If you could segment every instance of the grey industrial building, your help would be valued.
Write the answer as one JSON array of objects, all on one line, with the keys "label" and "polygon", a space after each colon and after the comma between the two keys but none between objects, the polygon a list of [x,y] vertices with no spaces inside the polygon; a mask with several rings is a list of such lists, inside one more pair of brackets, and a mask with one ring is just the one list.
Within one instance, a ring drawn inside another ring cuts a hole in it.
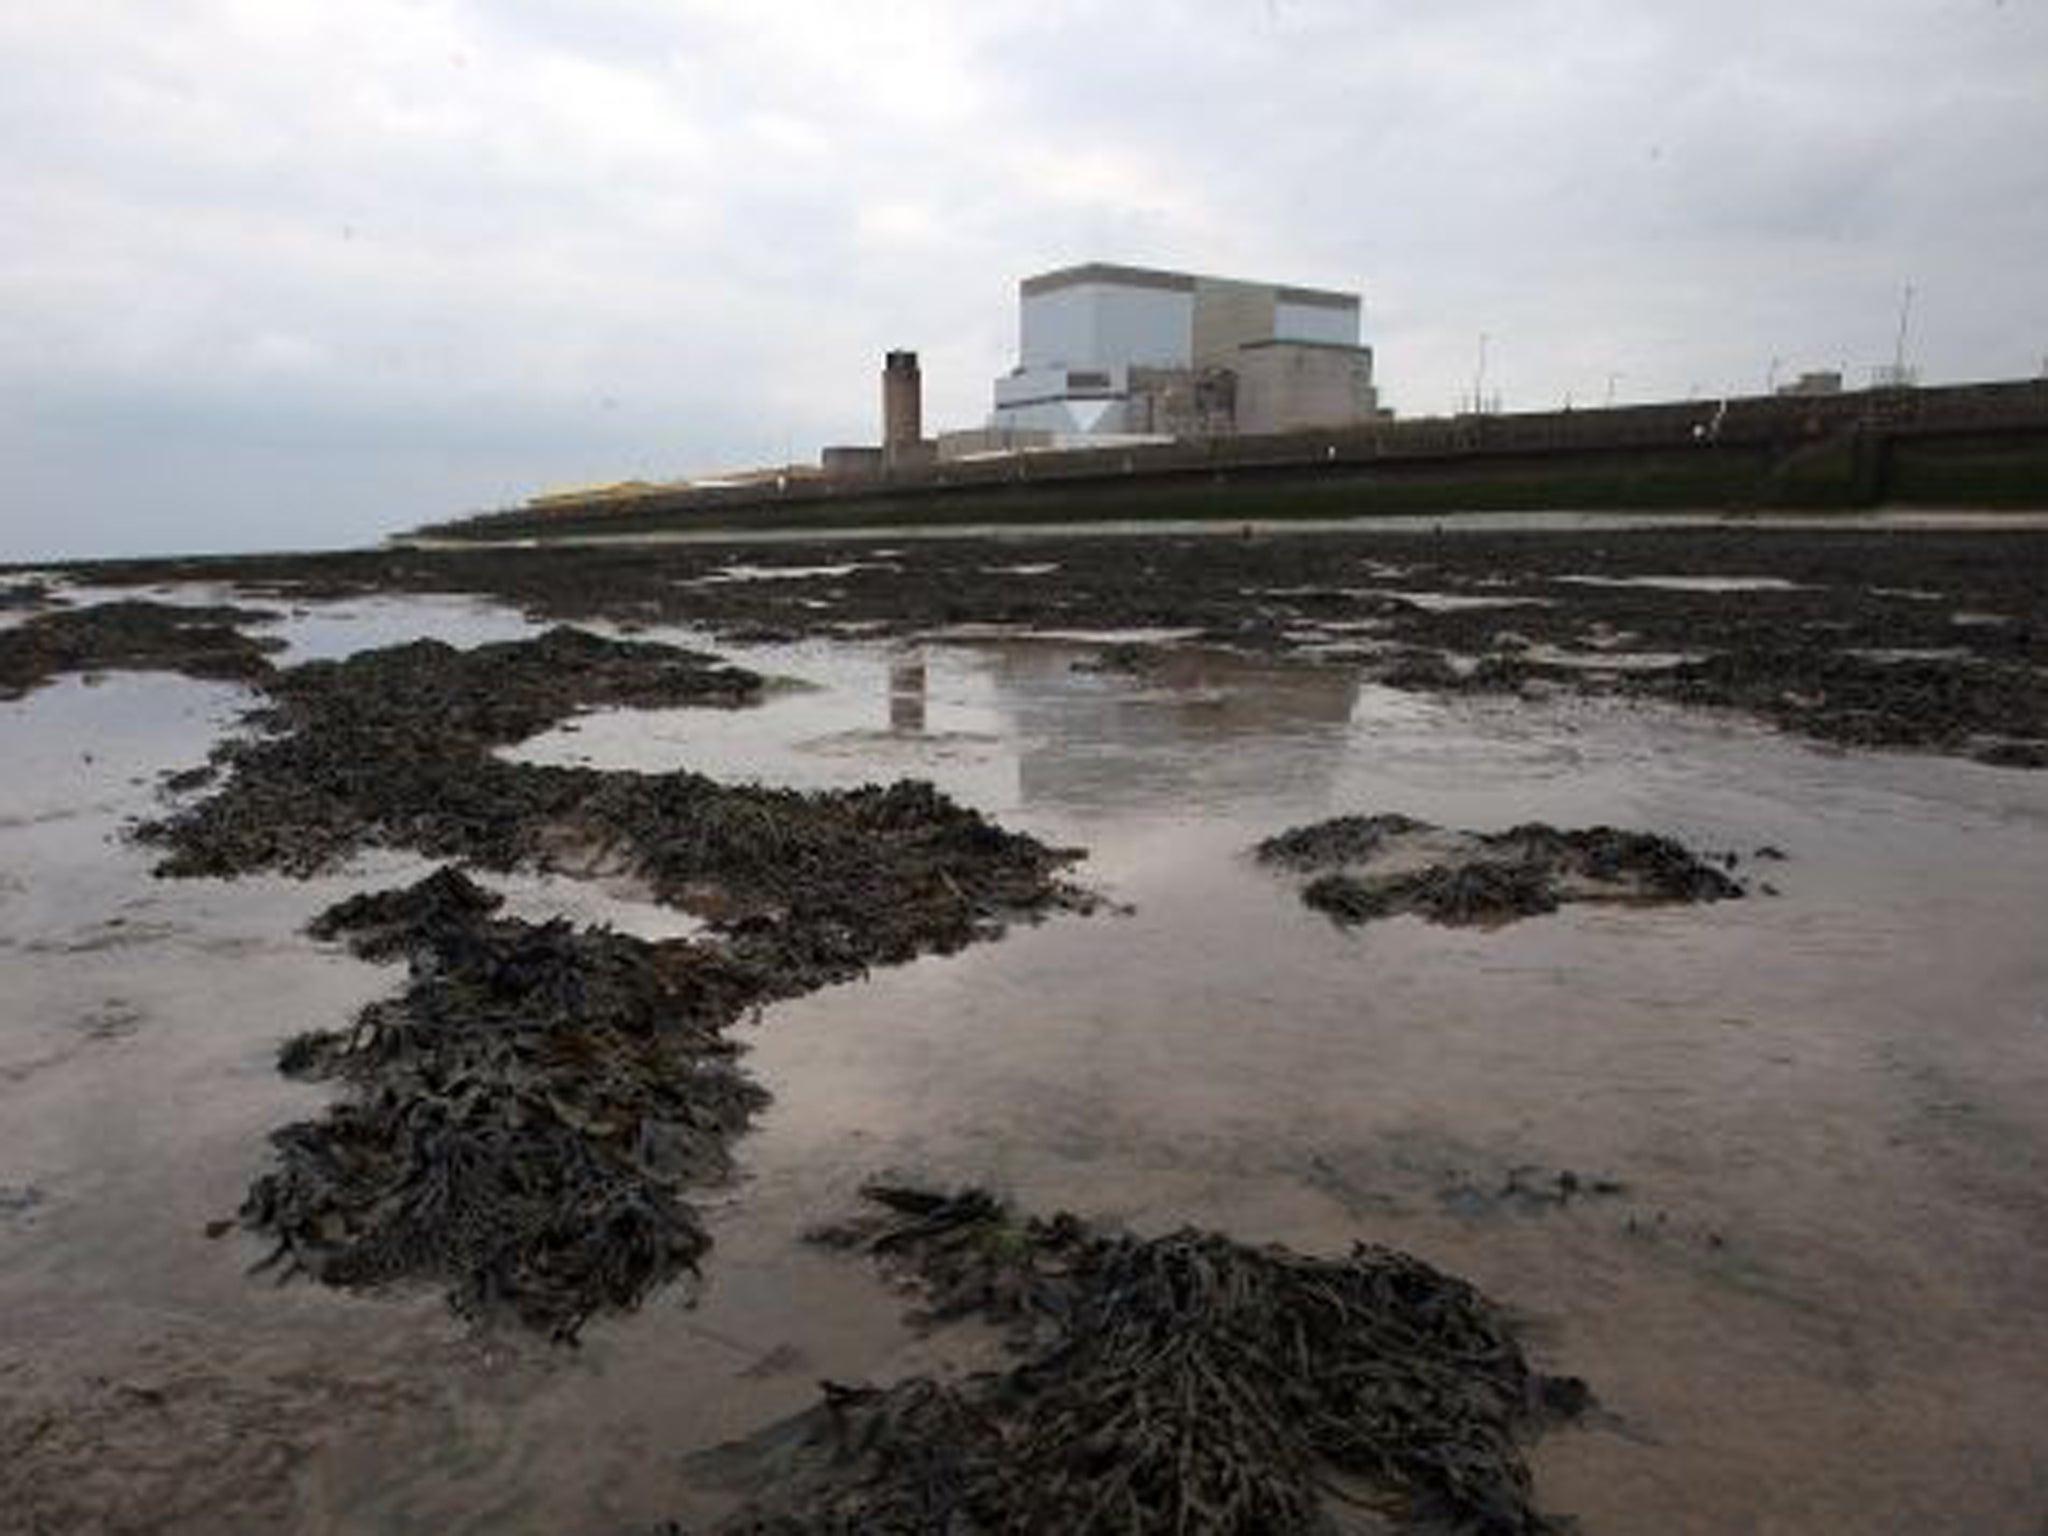
[{"label": "grey industrial building", "polygon": [[924,437],[918,354],[889,351],[882,374],[883,442],[825,448],[822,467],[832,479],[863,478],[927,463],[1040,448],[1080,448],[1136,441],[1214,437],[1353,425],[1380,417],[1370,348],[1361,343],[1361,299],[1354,293],[1092,262],[1024,278],[1019,287],[1019,364],[995,383],[994,408],[985,426]]},{"label": "grey industrial building", "polygon": [[989,436],[997,440],[1046,437],[1063,442],[1133,435],[1182,437],[1282,431],[1361,422],[1378,414],[1370,348],[1361,343],[1361,302],[1354,293],[1091,262],[1030,277],[1020,283],[1018,365],[996,381]]}]

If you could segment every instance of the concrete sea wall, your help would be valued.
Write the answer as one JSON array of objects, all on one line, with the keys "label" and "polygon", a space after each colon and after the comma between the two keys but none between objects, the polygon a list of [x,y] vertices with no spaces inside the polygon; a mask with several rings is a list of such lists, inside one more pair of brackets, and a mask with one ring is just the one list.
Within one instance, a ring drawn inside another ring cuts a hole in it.
[{"label": "concrete sea wall", "polygon": [[651,490],[645,494],[492,513],[420,530],[436,538],[541,538],[747,527],[857,526],[885,523],[1055,522],[1134,518],[1254,518],[1524,510],[1843,510],[1892,505],[2048,508],[2048,379],[2009,383],[1662,404],[1618,409],[1436,418],[1335,429],[911,466],[872,477],[711,488]]}]

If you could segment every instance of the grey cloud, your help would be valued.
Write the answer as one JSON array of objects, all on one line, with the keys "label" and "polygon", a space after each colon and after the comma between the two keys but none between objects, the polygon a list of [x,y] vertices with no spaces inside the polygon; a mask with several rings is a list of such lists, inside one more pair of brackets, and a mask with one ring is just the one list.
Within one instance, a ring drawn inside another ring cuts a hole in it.
[{"label": "grey cloud", "polygon": [[0,17],[0,216],[17,235],[0,257],[0,554],[351,540],[563,481],[720,467],[871,434],[879,351],[919,347],[935,421],[976,420],[1012,346],[1016,277],[1060,261],[1106,257],[1363,288],[1386,395],[1405,412],[1446,409],[1468,385],[1481,330],[1510,406],[1592,398],[1616,372],[1631,396],[1758,387],[1767,366],[1882,362],[1901,281],[1919,288],[1916,358],[1937,378],[2029,372],[2048,350],[2048,91],[2048,8],[2029,0],[1817,0],[1805,5],[1476,0],[1430,7],[1349,0],[1051,0],[1032,8],[907,4],[443,3],[16,6]]}]

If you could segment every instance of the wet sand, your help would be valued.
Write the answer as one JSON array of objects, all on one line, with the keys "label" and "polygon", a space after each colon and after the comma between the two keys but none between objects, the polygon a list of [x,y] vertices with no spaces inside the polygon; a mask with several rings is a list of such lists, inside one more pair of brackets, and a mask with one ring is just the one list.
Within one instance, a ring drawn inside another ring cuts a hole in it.
[{"label": "wet sand", "polygon": [[[274,1072],[276,1045],[388,991],[393,974],[302,937],[304,920],[341,896],[417,877],[427,861],[376,853],[333,878],[156,883],[121,825],[156,808],[153,775],[199,762],[246,696],[233,686],[150,674],[63,681],[0,707],[0,978],[10,1002],[0,1045],[0,1447],[12,1486],[0,1518],[25,1530],[614,1531],[716,1515],[722,1498],[686,1479],[685,1456],[809,1404],[818,1377],[885,1379],[987,1350],[971,1329],[921,1339],[872,1273],[795,1241],[878,1170],[1001,1186],[1021,1202],[1162,1231],[1186,1222],[1321,1253],[1383,1241],[1470,1279],[1529,1319],[1539,1363],[1586,1377],[1604,1412],[1535,1448],[1539,1502],[1595,1532],[2038,1532],[2048,1509],[2048,1452],[2031,1410],[2048,1395],[2048,962],[2037,919],[2048,891],[2048,776],[1940,757],[1824,750],[1741,719],[1616,698],[1439,697],[1382,687],[1327,659],[1173,648],[1139,671],[1076,670],[1099,646],[1050,640],[878,641],[823,637],[717,648],[741,666],[807,681],[746,712],[606,712],[512,749],[523,760],[700,770],[817,788],[916,774],[1022,832],[1090,850],[1080,877],[1131,911],[1045,924],[772,1007],[740,1034],[772,1102],[736,1147],[740,1180],[709,1201],[716,1244],[697,1306],[670,1292],[562,1352],[510,1334],[472,1336],[427,1292],[364,1299],[244,1277],[254,1240],[204,1237],[262,1164],[267,1131],[325,1101]],[[1396,920],[1340,932],[1247,855],[1259,838],[1323,816],[1376,810],[1470,828],[1615,821],[1714,847],[1785,849],[1775,896],[1667,910],[1573,908],[1487,933]],[[418,631],[497,639],[519,622],[458,600],[346,599],[286,622],[286,638],[333,653]],[[575,881],[515,880],[518,903],[681,933],[682,917]],[[1570,1170],[1587,1192],[1564,1203],[1526,1197]]]}]

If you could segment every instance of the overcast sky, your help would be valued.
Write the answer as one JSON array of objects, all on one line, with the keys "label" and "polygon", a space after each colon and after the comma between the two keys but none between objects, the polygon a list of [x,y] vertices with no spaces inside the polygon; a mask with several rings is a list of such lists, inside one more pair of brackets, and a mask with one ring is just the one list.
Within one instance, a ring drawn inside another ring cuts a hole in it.
[{"label": "overcast sky", "polygon": [[1915,286],[1909,357],[1930,381],[2033,375],[2048,357],[2048,0],[1034,0],[1029,4],[747,0],[5,0],[0,29],[0,557],[341,545],[567,483],[714,470],[875,438],[881,351],[903,345],[923,354],[928,428],[976,424],[1015,352],[1015,283],[1030,272],[1094,258],[1359,290],[1385,400],[1406,415],[1444,411],[1472,387],[1479,335],[1488,335],[1487,385],[1510,409],[1627,399],[1760,390],[1768,372],[1889,362],[1903,284]]}]

